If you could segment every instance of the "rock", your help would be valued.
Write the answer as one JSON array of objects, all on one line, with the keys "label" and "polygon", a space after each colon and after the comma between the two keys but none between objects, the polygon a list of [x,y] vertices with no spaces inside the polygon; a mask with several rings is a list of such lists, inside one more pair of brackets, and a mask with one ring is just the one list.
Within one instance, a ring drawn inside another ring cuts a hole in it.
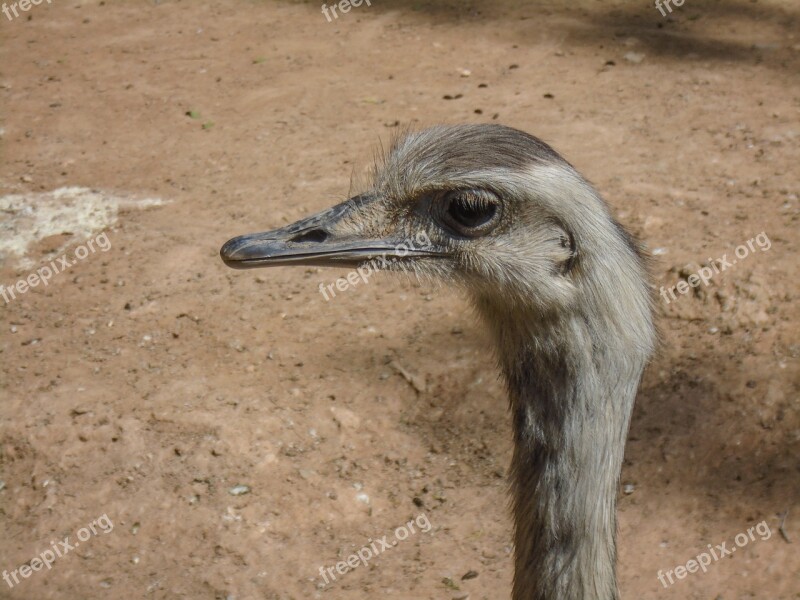
[{"label": "rock", "polygon": [[250,493],[251,490],[249,486],[240,484],[229,489],[229,494],[234,496],[238,496]]},{"label": "rock", "polygon": [[357,430],[360,426],[360,418],[354,412],[342,407],[330,407],[329,411],[333,414],[333,419],[341,429],[350,430]]},{"label": "rock", "polygon": [[424,379],[416,375],[412,374],[395,361],[393,361],[388,365],[393,368],[405,379],[406,379],[418,393],[424,393],[426,389],[426,383]]}]

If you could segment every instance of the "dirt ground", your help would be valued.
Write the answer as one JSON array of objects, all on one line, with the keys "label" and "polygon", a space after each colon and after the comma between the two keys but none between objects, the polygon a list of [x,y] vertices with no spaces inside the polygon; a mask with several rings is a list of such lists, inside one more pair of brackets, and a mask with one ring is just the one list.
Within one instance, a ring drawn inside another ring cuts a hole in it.
[{"label": "dirt ground", "polygon": [[[231,271],[218,258],[220,244],[236,234],[277,227],[344,199],[376,147],[400,127],[461,122],[500,122],[534,133],[549,142],[593,182],[655,255],[655,285],[667,288],[752,239],[747,256],[686,295],[658,303],[664,345],[645,376],[629,436],[619,502],[619,578],[623,599],[800,599],[800,453],[797,229],[800,211],[800,8],[794,0],[723,2],[688,0],[664,18],[650,1],[543,3],[516,1],[373,1],[327,22],[318,2],[51,0],[10,19],[0,13],[2,132],[0,187],[4,242],[0,282],[8,288],[65,252],[70,257],[104,232],[111,249],[93,252],[52,279],[0,305],[0,570],[17,571],[67,536],[76,547],[12,586],[0,580],[0,599],[187,598],[231,600],[331,598],[500,599],[509,597],[512,568],[506,476],[512,442],[506,400],[481,327],[462,297],[383,274],[326,302],[317,289],[344,274],[331,269]],[[730,555],[664,588],[656,576],[723,542],[735,547],[738,533],[749,540]],[[385,536],[398,543],[325,586],[319,572]],[[66,187],[84,187],[103,218],[71,220],[56,210]],[[418,527],[400,542],[394,530],[412,520]],[[34,212],[49,225],[31,230]],[[768,535],[745,536],[759,522]]]}]

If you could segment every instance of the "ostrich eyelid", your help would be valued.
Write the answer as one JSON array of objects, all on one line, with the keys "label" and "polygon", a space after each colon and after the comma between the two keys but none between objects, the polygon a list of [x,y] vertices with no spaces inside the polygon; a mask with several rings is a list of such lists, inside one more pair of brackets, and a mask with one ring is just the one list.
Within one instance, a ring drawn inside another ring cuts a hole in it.
[{"label": "ostrich eyelid", "polygon": [[[487,234],[494,230],[500,222],[502,217],[502,204],[496,194],[488,190],[467,188],[442,191],[432,202],[431,212],[437,221],[449,234],[461,239],[474,239]],[[451,211],[453,204],[460,201],[471,207],[478,207],[482,205],[492,208],[492,213],[485,221],[473,226],[460,222]]]}]

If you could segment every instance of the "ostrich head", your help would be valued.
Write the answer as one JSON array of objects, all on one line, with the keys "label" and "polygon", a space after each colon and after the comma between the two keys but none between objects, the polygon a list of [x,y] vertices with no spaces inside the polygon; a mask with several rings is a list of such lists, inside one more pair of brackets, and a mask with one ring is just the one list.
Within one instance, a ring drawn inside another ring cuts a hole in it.
[{"label": "ostrich head", "polygon": [[358,267],[369,261],[373,267],[407,271],[424,278],[463,286],[495,336],[497,356],[509,391],[515,438],[512,477],[516,556],[514,598],[615,599],[614,509],[623,448],[636,388],[655,341],[646,271],[636,243],[614,219],[595,189],[547,144],[524,132],[497,125],[439,126],[399,138],[374,171],[371,189],[327,210],[277,230],[234,238],[224,245],[220,254],[227,265],[237,268],[295,265]]}]

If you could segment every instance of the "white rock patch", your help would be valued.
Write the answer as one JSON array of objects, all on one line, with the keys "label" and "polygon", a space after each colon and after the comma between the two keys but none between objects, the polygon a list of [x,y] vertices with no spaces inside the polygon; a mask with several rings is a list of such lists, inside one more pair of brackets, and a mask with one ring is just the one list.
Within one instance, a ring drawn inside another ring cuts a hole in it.
[{"label": "white rock patch", "polygon": [[[83,187],[64,187],[48,192],[0,196],[0,260],[17,259],[17,265],[22,268],[31,268],[36,262],[26,257],[29,246],[49,236],[65,234],[72,234],[70,242],[84,240],[116,223],[120,208],[145,208],[164,205],[166,201],[156,198],[138,199]],[[61,252],[64,248],[60,248],[55,252]]]}]

